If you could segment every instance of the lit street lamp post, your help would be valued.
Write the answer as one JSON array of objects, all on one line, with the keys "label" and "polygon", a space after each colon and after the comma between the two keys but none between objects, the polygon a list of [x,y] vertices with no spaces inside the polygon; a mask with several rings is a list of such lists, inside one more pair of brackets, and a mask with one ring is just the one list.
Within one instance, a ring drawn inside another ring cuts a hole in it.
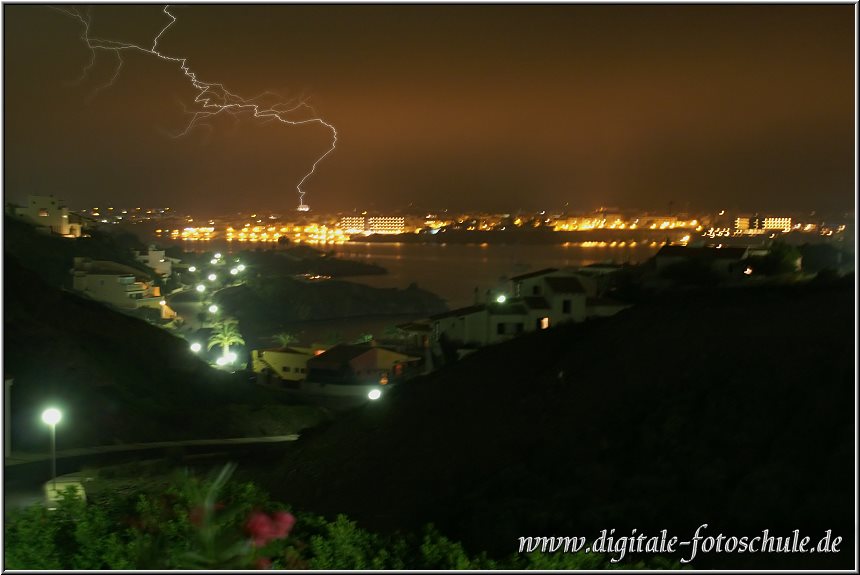
[{"label": "lit street lamp post", "polygon": [[61,420],[61,412],[55,408],[47,408],[42,414],[42,420],[51,427],[51,443],[52,481],[54,493],[56,491],[56,424]]}]

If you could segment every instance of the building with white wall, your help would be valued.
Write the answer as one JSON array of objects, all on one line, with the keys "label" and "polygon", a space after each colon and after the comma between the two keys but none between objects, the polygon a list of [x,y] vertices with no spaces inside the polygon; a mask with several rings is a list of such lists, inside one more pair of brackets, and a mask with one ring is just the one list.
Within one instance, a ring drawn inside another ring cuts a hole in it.
[{"label": "building with white wall", "polygon": [[138,270],[118,263],[106,261],[96,261],[85,258],[75,257],[74,262],[74,267],[71,271],[73,278],[73,289],[95,300],[110,304],[122,309],[135,309],[143,307],[160,307],[160,291],[158,287],[154,287]]},{"label": "building with white wall", "polygon": [[406,228],[406,218],[403,216],[347,216],[340,218],[339,227],[347,233],[386,234],[400,234],[405,232]]},{"label": "building with white wall", "polygon": [[147,252],[135,252],[135,256],[136,260],[146,265],[154,270],[162,277],[166,278],[171,276],[173,263],[179,263],[180,260],[166,256],[165,250],[158,250],[154,245],[150,245]]},{"label": "building with white wall", "polygon": [[15,207],[15,215],[40,227],[46,228],[52,233],[69,237],[81,237],[81,224],[79,219],[71,217],[67,208],[63,202],[52,195],[45,196],[29,195],[25,206]]}]

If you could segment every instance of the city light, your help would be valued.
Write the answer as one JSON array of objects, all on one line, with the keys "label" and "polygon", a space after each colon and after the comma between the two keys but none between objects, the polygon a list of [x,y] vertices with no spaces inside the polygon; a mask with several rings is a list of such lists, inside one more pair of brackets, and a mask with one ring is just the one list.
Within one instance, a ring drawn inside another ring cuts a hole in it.
[{"label": "city light", "polygon": [[41,414],[42,421],[51,427],[51,451],[52,473],[53,490],[56,492],[56,424],[61,420],[62,414],[57,408],[48,408]]},{"label": "city light", "polygon": [[381,390],[377,389],[372,389],[368,394],[368,398],[371,400],[375,400],[379,399],[382,395],[382,394]]},{"label": "city light", "polygon": [[49,408],[44,410],[41,416],[43,422],[49,425],[53,426],[57,424],[61,419],[62,415],[58,409],[54,408]]},{"label": "city light", "polygon": [[237,268],[233,268],[230,270],[230,274],[235,276],[236,275],[240,272],[239,271]]},{"label": "city light", "polygon": [[196,289],[196,291],[201,293],[205,291],[205,285],[201,284],[198,284],[195,289]]},{"label": "city light", "polygon": [[214,256],[215,259],[217,260],[221,258],[222,256],[222,254],[220,253],[215,253]]},{"label": "city light", "polygon": [[218,260],[216,259],[209,260],[211,261],[209,262],[213,265],[217,264],[218,262]]},{"label": "city light", "polygon": [[208,307],[208,311],[211,313],[217,313],[218,309],[219,309],[217,305],[213,304]]},{"label": "city light", "polygon": [[503,294],[498,296],[497,295],[496,302],[499,303],[505,303],[506,299],[507,299],[505,295]]},{"label": "city light", "polygon": [[189,272],[196,272],[197,270],[196,266],[191,266],[188,268]]},{"label": "city light", "polygon": [[227,364],[228,360],[225,356],[221,356],[216,359],[216,364],[219,366],[223,366]]},{"label": "city light", "polygon": [[239,264],[237,267],[238,271],[240,271],[240,272],[245,270],[245,268],[244,264]]},{"label": "city light", "polygon": [[159,303],[161,306],[165,306],[167,304],[166,300],[163,299],[159,301]]},{"label": "city light", "polygon": [[195,342],[190,345],[191,352],[197,353],[201,351],[202,347],[201,343]]},{"label": "city light", "polygon": [[209,274],[207,277],[208,280],[213,282],[216,281],[217,277],[213,272],[213,274]]}]

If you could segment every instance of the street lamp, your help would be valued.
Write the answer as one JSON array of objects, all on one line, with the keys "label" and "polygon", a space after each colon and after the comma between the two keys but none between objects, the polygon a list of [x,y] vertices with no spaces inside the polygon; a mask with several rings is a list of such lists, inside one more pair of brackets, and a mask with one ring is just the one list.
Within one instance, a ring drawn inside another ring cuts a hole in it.
[{"label": "street lamp", "polygon": [[196,266],[190,266],[188,269],[189,272],[196,272],[197,270]]},{"label": "street lamp", "polygon": [[198,284],[195,289],[197,290],[195,291],[202,293],[204,290],[205,292],[205,285],[201,284]]},{"label": "street lamp", "polygon": [[503,293],[496,298],[496,302],[501,304],[505,302],[507,298],[506,297]]},{"label": "street lamp", "polygon": [[213,282],[216,281],[217,277],[216,274],[212,273],[213,274],[209,274],[207,277],[208,280]]},{"label": "street lamp", "polygon": [[42,421],[51,427],[51,447],[52,469],[52,479],[54,492],[56,492],[56,424],[61,420],[62,414],[57,408],[48,408],[42,412]]},{"label": "street lamp", "polygon": [[368,394],[368,398],[371,400],[377,400],[381,397],[382,393],[379,389],[372,389]]},{"label": "street lamp", "polygon": [[191,352],[197,353],[201,351],[202,347],[201,343],[195,342],[190,345]]},{"label": "street lamp", "polygon": [[213,304],[208,307],[208,311],[211,313],[217,313],[218,310],[218,306],[214,304]]}]

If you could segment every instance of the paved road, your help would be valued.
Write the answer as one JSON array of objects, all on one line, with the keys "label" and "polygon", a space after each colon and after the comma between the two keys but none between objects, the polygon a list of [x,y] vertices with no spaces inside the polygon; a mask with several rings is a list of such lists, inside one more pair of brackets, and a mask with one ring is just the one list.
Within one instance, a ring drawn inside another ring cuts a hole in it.
[{"label": "paved road", "polygon": [[[58,460],[66,458],[141,450],[176,447],[223,446],[231,446],[247,444],[255,444],[289,442],[298,440],[300,436],[296,434],[235,438],[171,441],[100,446],[57,451],[56,456]],[[13,452],[10,456],[5,457],[4,463],[6,467],[51,460],[50,452],[32,453]]]},{"label": "paved road", "polygon": [[[164,453],[157,453],[158,449],[167,449],[178,446],[188,450],[182,459],[184,467],[204,460],[206,465],[211,466],[218,462],[238,462],[248,458],[271,457],[270,450],[283,442],[291,442],[299,439],[297,435],[263,436],[265,437],[179,441],[105,446],[58,451],[57,472],[58,479],[79,476],[82,481],[85,475],[92,475],[92,469],[103,465],[120,464],[124,462],[139,460],[144,450],[156,451],[151,457],[164,458]],[[7,457],[2,473],[4,504],[4,513],[45,502],[44,483],[50,479],[50,455],[46,453],[13,453],[13,457]]]}]

